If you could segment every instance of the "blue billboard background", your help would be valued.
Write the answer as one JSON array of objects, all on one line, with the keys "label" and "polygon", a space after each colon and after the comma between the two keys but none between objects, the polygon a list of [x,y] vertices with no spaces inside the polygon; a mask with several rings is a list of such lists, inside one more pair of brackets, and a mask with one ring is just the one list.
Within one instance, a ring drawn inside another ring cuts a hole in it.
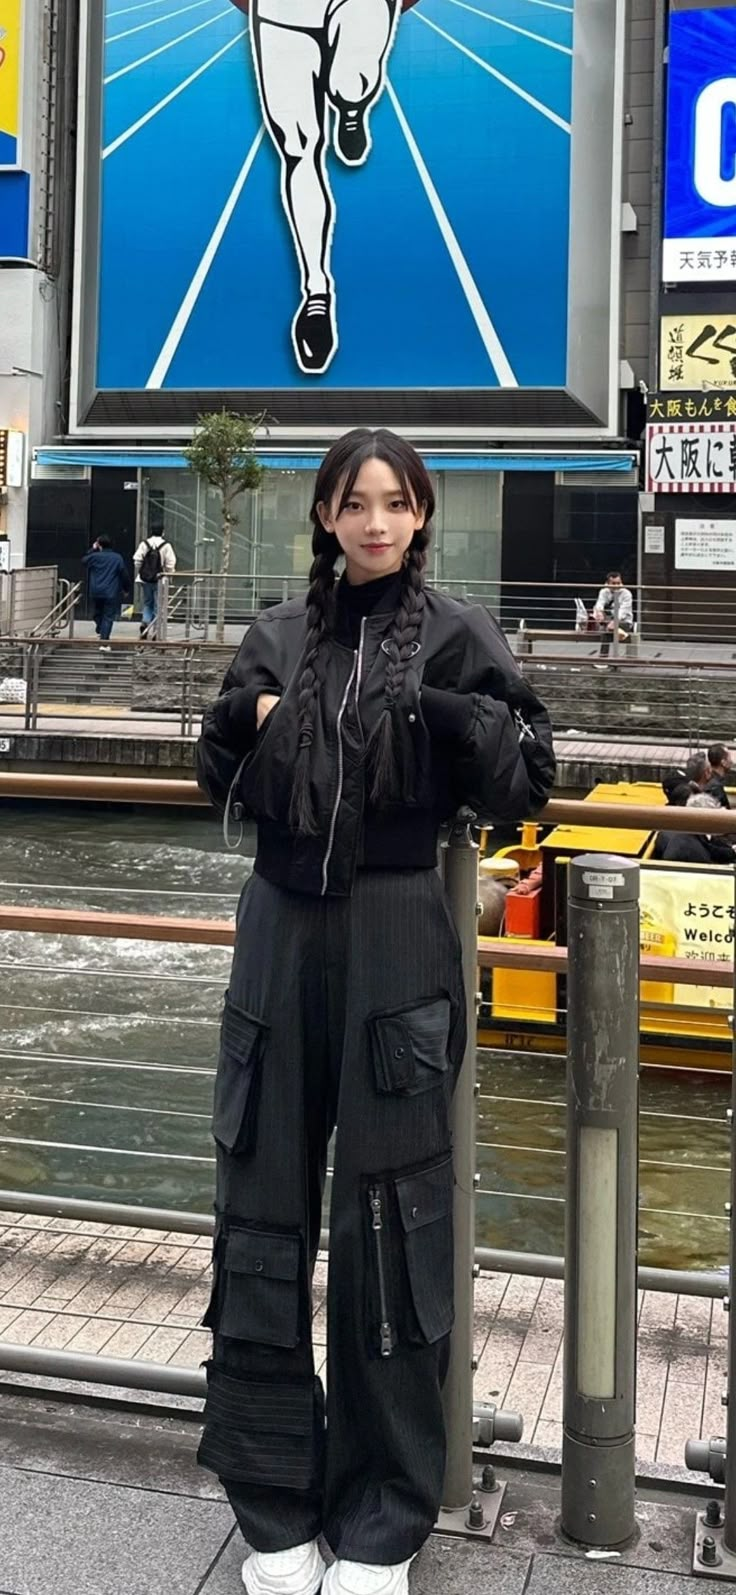
[{"label": "blue billboard background", "polygon": [[[713,278],[719,275],[736,276],[735,263],[730,258],[717,266],[714,251],[698,252],[697,245],[721,239],[733,240],[736,230],[736,208],[707,203],[695,186],[695,114],[698,97],[709,84],[733,76],[736,53],[736,8],[678,10],[670,13],[664,225],[665,255],[664,279]],[[730,106],[723,116],[721,134],[721,175],[733,174],[736,155],[736,108]],[[694,250],[686,247],[692,241]]]},{"label": "blue billboard background", "polygon": [[108,0],[106,23],[97,381],[100,388],[419,388],[560,387],[566,379],[572,29],[573,5],[535,0],[422,0],[401,18],[388,66],[387,87],[371,114],[373,148],[364,166],[349,170],[328,151],[327,166],[337,211],[332,257],[339,309],[339,347],[325,374],[305,376],[296,364],[289,331],[300,291],[294,248],[281,204],[279,162],[273,144],[263,133],[246,17],[225,0]]}]

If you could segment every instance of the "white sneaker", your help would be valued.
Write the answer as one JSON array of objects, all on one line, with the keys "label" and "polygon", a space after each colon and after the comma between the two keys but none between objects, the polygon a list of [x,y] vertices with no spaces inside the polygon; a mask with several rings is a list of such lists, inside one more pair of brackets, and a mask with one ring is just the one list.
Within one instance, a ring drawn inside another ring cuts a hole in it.
[{"label": "white sneaker", "polygon": [[413,1557],[406,1561],[392,1566],[369,1565],[346,1560],[338,1560],[326,1572],[323,1587],[323,1595],[408,1595],[408,1573]]},{"label": "white sneaker", "polygon": [[110,645],[101,644],[99,650],[102,653],[111,653],[112,650]]},{"label": "white sneaker", "polygon": [[325,1571],[325,1565],[316,1540],[282,1552],[270,1553],[254,1553],[246,1559],[242,1569],[242,1580],[248,1595],[316,1595],[321,1587]]}]

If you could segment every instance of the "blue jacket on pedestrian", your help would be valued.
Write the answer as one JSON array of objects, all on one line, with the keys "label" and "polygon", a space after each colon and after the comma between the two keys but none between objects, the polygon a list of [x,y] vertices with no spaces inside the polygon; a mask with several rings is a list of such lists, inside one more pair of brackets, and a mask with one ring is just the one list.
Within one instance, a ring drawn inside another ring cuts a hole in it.
[{"label": "blue jacket on pedestrian", "polygon": [[95,598],[119,601],[122,596],[130,591],[131,586],[130,579],[121,555],[112,549],[90,550],[83,558],[83,563],[88,569],[90,595]]}]

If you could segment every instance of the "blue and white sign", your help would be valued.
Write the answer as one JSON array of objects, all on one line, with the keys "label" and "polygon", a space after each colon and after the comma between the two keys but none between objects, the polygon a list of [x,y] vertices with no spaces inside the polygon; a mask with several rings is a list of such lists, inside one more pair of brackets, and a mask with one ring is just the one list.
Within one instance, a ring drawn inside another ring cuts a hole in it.
[{"label": "blue and white sign", "polygon": [[[381,414],[375,395],[445,393],[451,418],[459,395],[513,390],[563,394],[568,425],[609,415],[609,318],[617,287],[611,272],[611,231],[621,206],[610,174],[618,170],[615,71],[623,5],[587,0],[110,0],[82,0],[82,160],[87,178],[78,234],[74,416],[149,416],[162,426],[207,394],[254,393],[277,419],[318,420],[336,393],[370,393],[370,414]],[[319,408],[297,410],[308,393]]]},{"label": "blue and white sign", "polygon": [[670,17],[665,204],[663,247],[663,281],[670,282],[736,280],[736,7],[713,9],[674,10]]}]

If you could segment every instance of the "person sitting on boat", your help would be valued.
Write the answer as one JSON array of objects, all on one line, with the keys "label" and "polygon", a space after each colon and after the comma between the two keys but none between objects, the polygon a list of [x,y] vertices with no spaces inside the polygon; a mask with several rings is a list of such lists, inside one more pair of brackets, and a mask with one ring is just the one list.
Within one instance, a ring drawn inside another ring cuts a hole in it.
[{"label": "person sitting on boat", "polygon": [[716,799],[719,805],[727,809],[731,807],[725,784],[726,778],[733,770],[731,751],[723,744],[717,743],[708,748],[708,759],[711,770],[711,774],[704,791]]},{"label": "person sitting on boat", "polygon": [[[660,833],[658,840],[662,849],[653,855],[667,862],[679,862],[699,865],[706,864],[734,864],[735,858],[734,849],[725,837],[676,831]],[[721,805],[707,793],[699,792],[688,796],[686,807],[714,811],[718,811]]]}]

